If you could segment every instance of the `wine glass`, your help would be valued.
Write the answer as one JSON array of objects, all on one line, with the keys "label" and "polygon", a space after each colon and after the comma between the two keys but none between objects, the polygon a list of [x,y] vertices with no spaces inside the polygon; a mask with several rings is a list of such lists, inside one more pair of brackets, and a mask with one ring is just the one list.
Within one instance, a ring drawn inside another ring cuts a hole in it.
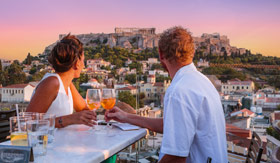
[{"label": "wine glass", "polygon": [[[116,100],[115,89],[105,88],[103,88],[102,91],[102,98],[101,103],[102,107],[108,111],[109,110],[113,108],[116,102]],[[107,128],[109,128],[109,123],[107,123]]]},{"label": "wine glass", "polygon": [[[101,104],[100,105],[101,99],[101,93],[100,89],[88,89],[86,95],[86,101],[89,109],[94,111],[98,109],[99,108]],[[96,128],[98,131],[98,123],[96,120]]]}]

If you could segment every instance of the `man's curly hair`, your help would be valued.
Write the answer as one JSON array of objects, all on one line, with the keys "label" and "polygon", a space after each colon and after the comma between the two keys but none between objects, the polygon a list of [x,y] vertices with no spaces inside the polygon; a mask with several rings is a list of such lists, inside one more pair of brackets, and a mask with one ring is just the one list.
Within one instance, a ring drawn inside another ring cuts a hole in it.
[{"label": "man's curly hair", "polygon": [[171,62],[174,61],[181,63],[185,63],[187,61],[191,59],[193,59],[194,55],[194,50],[195,52],[193,39],[191,33],[182,27],[178,26],[176,26],[166,30],[161,34],[159,42],[159,49],[164,58]]}]

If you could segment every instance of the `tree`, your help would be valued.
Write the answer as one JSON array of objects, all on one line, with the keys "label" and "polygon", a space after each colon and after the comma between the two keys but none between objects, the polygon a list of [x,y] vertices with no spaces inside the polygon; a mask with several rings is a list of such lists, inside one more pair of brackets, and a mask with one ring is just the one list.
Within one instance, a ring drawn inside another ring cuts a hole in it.
[{"label": "tree", "polygon": [[227,55],[227,51],[224,51],[223,57],[224,55],[224,60],[227,60],[228,56]]},{"label": "tree", "polygon": [[156,82],[164,82],[165,78],[163,75],[160,75],[156,76]]},{"label": "tree", "polygon": [[137,83],[136,82],[136,74],[130,74],[125,76],[125,80],[126,80],[131,84]]},{"label": "tree", "polygon": [[275,110],[280,110],[280,105],[277,105],[277,109]]},{"label": "tree", "polygon": [[136,106],[136,99],[130,92],[126,91],[122,92],[119,92],[118,97],[119,100],[128,104],[134,108],[135,110]]},{"label": "tree", "polygon": [[36,73],[37,69],[35,66],[31,68],[29,72],[30,75],[31,73],[31,75]]},{"label": "tree", "polygon": [[159,63],[155,63],[157,64],[153,64],[151,67],[151,70],[159,69],[163,70],[163,68],[161,64]]},{"label": "tree", "polygon": [[40,81],[43,77],[47,71],[43,71],[41,72],[37,72],[34,74],[32,76],[30,80],[31,81]]},{"label": "tree", "polygon": [[144,92],[140,92],[139,97],[139,99],[144,99],[145,97],[145,93]]},{"label": "tree", "polygon": [[138,62],[131,62],[133,63],[129,64],[129,68],[132,69],[136,68],[136,71],[139,73],[143,72],[142,71],[142,64]]},{"label": "tree", "polygon": [[[30,65],[33,59],[33,58],[29,52],[26,58],[23,62],[23,64],[25,64]],[[37,56],[37,58],[38,58],[38,57]]]},{"label": "tree", "polygon": [[30,65],[32,61],[32,59],[30,53],[28,53],[27,60],[27,64]]},{"label": "tree", "polygon": [[8,75],[6,71],[0,71],[0,84],[2,84],[4,86],[9,85],[7,84],[8,82]]},{"label": "tree", "polygon": [[0,60],[0,71],[2,71],[2,60]]},{"label": "tree", "polygon": [[21,66],[17,63],[19,62],[14,61],[14,63],[13,63],[5,69],[6,72],[8,76],[8,82],[6,83],[7,85],[14,84],[24,83],[26,79],[26,76],[24,72],[23,73]]}]

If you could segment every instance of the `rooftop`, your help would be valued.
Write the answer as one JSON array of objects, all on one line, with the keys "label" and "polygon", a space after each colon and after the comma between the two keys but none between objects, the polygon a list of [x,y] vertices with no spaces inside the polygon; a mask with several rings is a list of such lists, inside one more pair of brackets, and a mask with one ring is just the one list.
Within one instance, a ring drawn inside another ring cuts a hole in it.
[{"label": "rooftop", "polygon": [[9,85],[5,87],[2,88],[24,88],[29,85],[33,87],[35,86],[28,84],[12,84],[14,85]]},{"label": "rooftop", "polygon": [[116,89],[119,90],[135,90],[137,88],[133,86],[128,86],[126,87]]},{"label": "rooftop", "polygon": [[156,82],[155,84],[154,82],[154,86],[159,87],[163,87],[165,85],[161,82]]},{"label": "rooftop", "polygon": [[244,113],[244,116],[248,115],[249,116],[255,113],[247,109],[243,109],[241,110],[235,111],[231,113],[231,116],[236,116],[236,115]]},{"label": "rooftop", "polygon": [[269,103],[280,103],[280,98],[276,98],[268,97],[270,98],[266,98],[266,102]]}]

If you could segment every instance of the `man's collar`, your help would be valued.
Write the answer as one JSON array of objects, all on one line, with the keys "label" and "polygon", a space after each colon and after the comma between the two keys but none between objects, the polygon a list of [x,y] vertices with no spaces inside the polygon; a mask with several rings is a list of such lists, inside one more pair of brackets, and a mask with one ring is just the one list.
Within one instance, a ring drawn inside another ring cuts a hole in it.
[{"label": "man's collar", "polygon": [[191,63],[180,68],[176,73],[173,79],[173,80],[176,79],[177,76],[180,76],[178,75],[182,73],[181,72],[196,71],[197,70],[193,62],[191,62]]}]

